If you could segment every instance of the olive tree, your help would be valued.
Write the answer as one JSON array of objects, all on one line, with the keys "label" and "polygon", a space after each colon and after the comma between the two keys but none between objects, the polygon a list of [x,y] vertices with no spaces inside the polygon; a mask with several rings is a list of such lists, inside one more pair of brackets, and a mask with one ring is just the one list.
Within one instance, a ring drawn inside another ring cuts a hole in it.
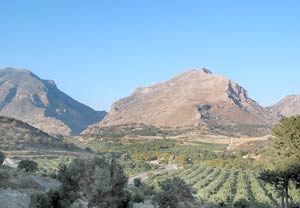
[{"label": "olive tree", "polygon": [[159,207],[164,208],[171,208],[169,207],[175,208],[184,207],[188,208],[194,207],[195,202],[195,198],[193,194],[193,190],[192,187],[185,183],[181,178],[175,177],[173,178],[169,178],[164,181],[160,182],[159,184],[161,191],[155,194],[154,199],[153,197],[154,203],[155,203],[159,205]]},{"label": "olive tree", "polygon": [[88,201],[88,207],[99,207],[103,208],[114,207],[124,207],[127,202],[126,193],[124,189],[127,185],[128,179],[123,171],[122,167],[112,159],[107,159],[100,157],[94,157],[85,159],[79,158],[76,159],[67,166],[61,166],[58,176],[58,178],[62,183],[62,195],[61,197],[64,202],[60,204],[70,204],[79,198],[83,198]]}]

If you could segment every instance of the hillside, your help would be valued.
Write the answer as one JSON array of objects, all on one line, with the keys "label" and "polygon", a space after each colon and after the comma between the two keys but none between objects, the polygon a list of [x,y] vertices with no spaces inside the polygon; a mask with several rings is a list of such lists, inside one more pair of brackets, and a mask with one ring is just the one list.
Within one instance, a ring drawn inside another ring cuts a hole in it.
[{"label": "hillside", "polygon": [[59,90],[54,82],[55,81],[43,80],[41,79],[34,74],[27,70],[20,70],[12,68],[8,68],[0,70],[0,115],[16,118],[44,131],[53,134],[64,134],[62,135],[78,134],[90,125],[99,121],[104,117],[106,113],[96,111],[78,102]]},{"label": "hillside", "polygon": [[80,149],[75,146],[76,145],[65,144],[62,138],[54,137],[21,121],[11,118],[0,116],[0,149],[3,150],[62,150],[76,150]]},{"label": "hillside", "polygon": [[276,113],[283,116],[288,117],[296,115],[300,115],[300,95],[291,95],[284,97],[284,98],[274,105],[269,107],[269,109],[275,113]]},{"label": "hillside", "polygon": [[89,128],[85,133],[90,133],[100,127],[113,126],[135,123],[142,123],[148,126],[153,126],[161,128],[180,128],[201,127],[217,128],[243,126],[270,126],[279,119],[269,111],[260,106],[257,102],[249,98],[246,90],[233,81],[225,77],[212,74],[208,69],[204,69],[191,70],[181,74],[166,82],[143,88],[136,89],[132,95],[118,101],[113,104],[109,113],[101,122]]}]

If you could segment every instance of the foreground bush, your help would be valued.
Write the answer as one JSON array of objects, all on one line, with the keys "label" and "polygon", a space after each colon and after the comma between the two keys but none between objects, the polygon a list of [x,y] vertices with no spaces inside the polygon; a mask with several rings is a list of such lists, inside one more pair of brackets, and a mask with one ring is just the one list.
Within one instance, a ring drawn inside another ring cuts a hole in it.
[{"label": "foreground bush", "polygon": [[60,192],[60,199],[64,205],[69,205],[78,199],[82,198],[89,203],[89,207],[99,207],[103,208],[114,207],[125,207],[128,202],[127,193],[123,190],[127,185],[127,178],[121,166],[115,162],[115,160],[108,159],[97,157],[85,159],[77,158],[67,166],[62,164],[59,171],[58,178],[62,183],[62,186]]}]

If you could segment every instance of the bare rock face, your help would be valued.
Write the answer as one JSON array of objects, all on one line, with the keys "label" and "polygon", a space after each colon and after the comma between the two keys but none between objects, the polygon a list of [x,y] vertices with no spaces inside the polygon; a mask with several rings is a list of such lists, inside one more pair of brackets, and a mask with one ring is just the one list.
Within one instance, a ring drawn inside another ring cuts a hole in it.
[{"label": "bare rock face", "polygon": [[[109,113],[98,125],[98,127],[110,126],[134,123],[141,123],[152,126],[161,127],[187,127],[213,125],[229,126],[238,124],[247,125],[269,125],[278,119],[274,115],[249,98],[246,90],[231,80],[225,77],[213,74],[207,69],[189,70],[188,71],[166,82],[154,85],[154,86],[136,89],[134,93],[130,96],[120,100],[113,104]],[[97,127],[95,125],[91,128]]]},{"label": "bare rock face", "polygon": [[12,117],[23,121],[48,133],[55,134],[61,134],[65,135],[74,134],[78,134],[88,126],[101,120],[105,116],[105,112],[98,112],[76,101],[59,90],[55,85],[54,81],[44,80],[41,79],[29,71],[25,70],[20,70],[12,68],[8,68],[0,70],[0,115]]},{"label": "bare rock face", "polygon": [[269,107],[269,109],[273,112],[283,116],[288,117],[298,115],[300,115],[300,95],[290,95],[283,98],[283,99],[274,105]]}]

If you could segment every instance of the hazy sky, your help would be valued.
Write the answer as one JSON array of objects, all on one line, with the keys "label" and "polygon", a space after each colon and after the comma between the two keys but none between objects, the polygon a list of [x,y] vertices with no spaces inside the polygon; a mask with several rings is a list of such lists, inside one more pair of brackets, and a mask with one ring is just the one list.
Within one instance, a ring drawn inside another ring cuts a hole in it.
[{"label": "hazy sky", "polygon": [[272,104],[288,94],[300,94],[300,0],[253,0],[249,1],[213,0],[100,0],[72,0],[68,1],[58,0],[0,0],[0,68],[8,66],[30,70],[42,78],[55,80],[60,89],[81,102],[94,108],[108,110],[113,102],[120,98],[128,96],[137,86],[146,86],[167,80],[187,69],[205,67],[218,74],[229,77],[247,89],[250,96],[264,106]]}]

